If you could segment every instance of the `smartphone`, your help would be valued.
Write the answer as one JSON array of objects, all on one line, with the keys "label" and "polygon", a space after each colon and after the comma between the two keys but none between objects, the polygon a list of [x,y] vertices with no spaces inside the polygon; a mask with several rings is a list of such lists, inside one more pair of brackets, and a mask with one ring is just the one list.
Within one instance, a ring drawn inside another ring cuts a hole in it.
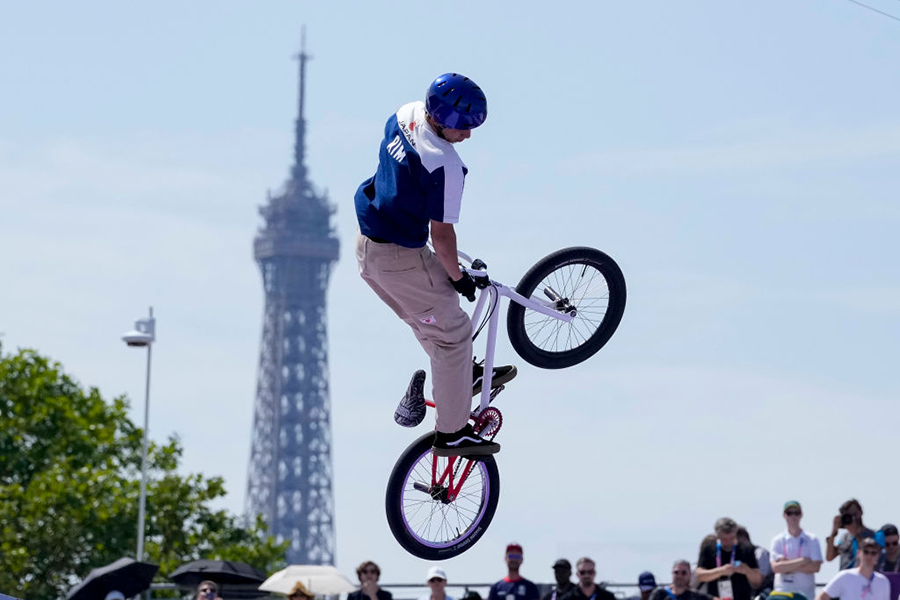
[{"label": "smartphone", "polygon": [[741,565],[741,561],[739,560],[735,560],[734,562],[734,566],[737,567]]}]

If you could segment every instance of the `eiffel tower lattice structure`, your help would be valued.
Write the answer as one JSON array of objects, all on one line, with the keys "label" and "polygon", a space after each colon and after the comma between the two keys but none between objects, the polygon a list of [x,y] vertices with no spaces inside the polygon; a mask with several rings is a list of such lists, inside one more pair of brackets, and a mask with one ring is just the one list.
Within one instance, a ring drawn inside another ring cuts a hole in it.
[{"label": "eiffel tower lattice structure", "polygon": [[326,293],[331,270],[339,256],[339,243],[330,221],[335,209],[325,194],[317,192],[309,181],[305,160],[304,88],[307,62],[310,58],[303,43],[299,55],[299,103],[293,164],[289,179],[277,194],[268,193],[267,203],[259,209],[264,221],[254,241],[254,256],[261,269],[265,296],[263,325],[249,469],[246,514],[251,519],[262,513],[272,533],[280,540],[290,540],[286,558],[289,564],[334,564],[335,551],[327,329],[326,324]]}]

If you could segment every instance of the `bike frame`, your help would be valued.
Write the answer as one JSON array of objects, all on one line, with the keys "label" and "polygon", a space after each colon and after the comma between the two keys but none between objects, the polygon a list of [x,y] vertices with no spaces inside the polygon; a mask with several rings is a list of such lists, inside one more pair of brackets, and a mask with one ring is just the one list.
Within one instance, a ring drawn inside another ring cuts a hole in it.
[{"label": "bike frame", "polygon": [[[527,308],[567,323],[572,321],[575,315],[559,311],[553,303],[539,299],[524,297],[513,289],[497,281],[490,279],[486,270],[479,270],[463,267],[462,270],[468,273],[475,279],[480,291],[471,319],[472,323],[473,339],[477,336],[482,316],[486,306],[492,306],[488,323],[488,333],[485,346],[484,379],[478,408],[472,411],[471,418],[475,419],[489,406],[491,399],[494,358],[500,311],[498,310],[501,297],[505,297]],[[432,456],[432,489],[446,483],[448,487],[448,499],[452,502],[461,489],[474,465],[474,461],[470,459],[460,475],[458,473],[462,460],[458,457],[450,457],[445,468],[438,472],[438,456]],[[469,256],[460,251],[457,255],[471,265],[473,261]],[[434,407],[433,401],[427,401],[428,405]],[[454,476],[458,474],[458,478],[454,486]]]},{"label": "bike frame", "polygon": [[[476,335],[486,302],[490,298],[494,305],[490,315],[488,327],[488,335],[485,348],[484,379],[480,396],[480,405],[473,415],[476,416],[489,406],[491,398],[491,385],[493,373],[495,348],[499,323],[499,307],[500,297],[505,297],[527,308],[567,323],[572,321],[574,315],[560,312],[553,303],[539,299],[524,297],[513,289],[499,282],[489,278],[487,271],[468,268],[462,269],[471,275],[482,288],[472,315],[473,336]],[[471,265],[473,261],[469,256],[462,252],[458,252],[459,256]],[[486,278],[488,283],[483,283]]]}]

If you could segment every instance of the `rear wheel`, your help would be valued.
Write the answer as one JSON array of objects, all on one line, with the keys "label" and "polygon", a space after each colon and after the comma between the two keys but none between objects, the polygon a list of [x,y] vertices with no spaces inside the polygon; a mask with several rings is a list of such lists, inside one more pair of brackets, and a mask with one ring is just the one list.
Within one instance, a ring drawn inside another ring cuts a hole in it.
[{"label": "rear wheel", "polygon": [[457,457],[435,457],[431,451],[434,433],[427,433],[411,444],[402,454],[391,473],[386,492],[386,516],[393,535],[406,550],[417,557],[429,560],[444,560],[458,555],[471,548],[485,532],[494,515],[499,497],[499,473],[494,457],[488,456],[476,461]]},{"label": "rear wheel", "polygon": [[538,262],[524,275],[516,290],[522,296],[553,305],[561,312],[574,314],[572,321],[568,323],[526,308],[514,302],[508,308],[507,329],[512,346],[523,359],[535,366],[548,369],[559,369],[579,364],[600,350],[615,332],[623,316],[626,300],[626,287],[623,274],[613,259],[599,250],[587,247],[573,247],[554,252]]}]

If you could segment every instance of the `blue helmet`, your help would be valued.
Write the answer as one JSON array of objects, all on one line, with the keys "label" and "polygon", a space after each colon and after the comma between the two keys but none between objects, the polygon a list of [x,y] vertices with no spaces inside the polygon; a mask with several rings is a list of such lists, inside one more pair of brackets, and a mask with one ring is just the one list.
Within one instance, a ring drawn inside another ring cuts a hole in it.
[{"label": "blue helmet", "polygon": [[467,130],[476,128],[485,121],[487,114],[487,105],[485,95],[479,86],[469,78],[457,73],[445,73],[434,80],[427,90],[425,103],[428,114],[440,125],[447,128]]}]

